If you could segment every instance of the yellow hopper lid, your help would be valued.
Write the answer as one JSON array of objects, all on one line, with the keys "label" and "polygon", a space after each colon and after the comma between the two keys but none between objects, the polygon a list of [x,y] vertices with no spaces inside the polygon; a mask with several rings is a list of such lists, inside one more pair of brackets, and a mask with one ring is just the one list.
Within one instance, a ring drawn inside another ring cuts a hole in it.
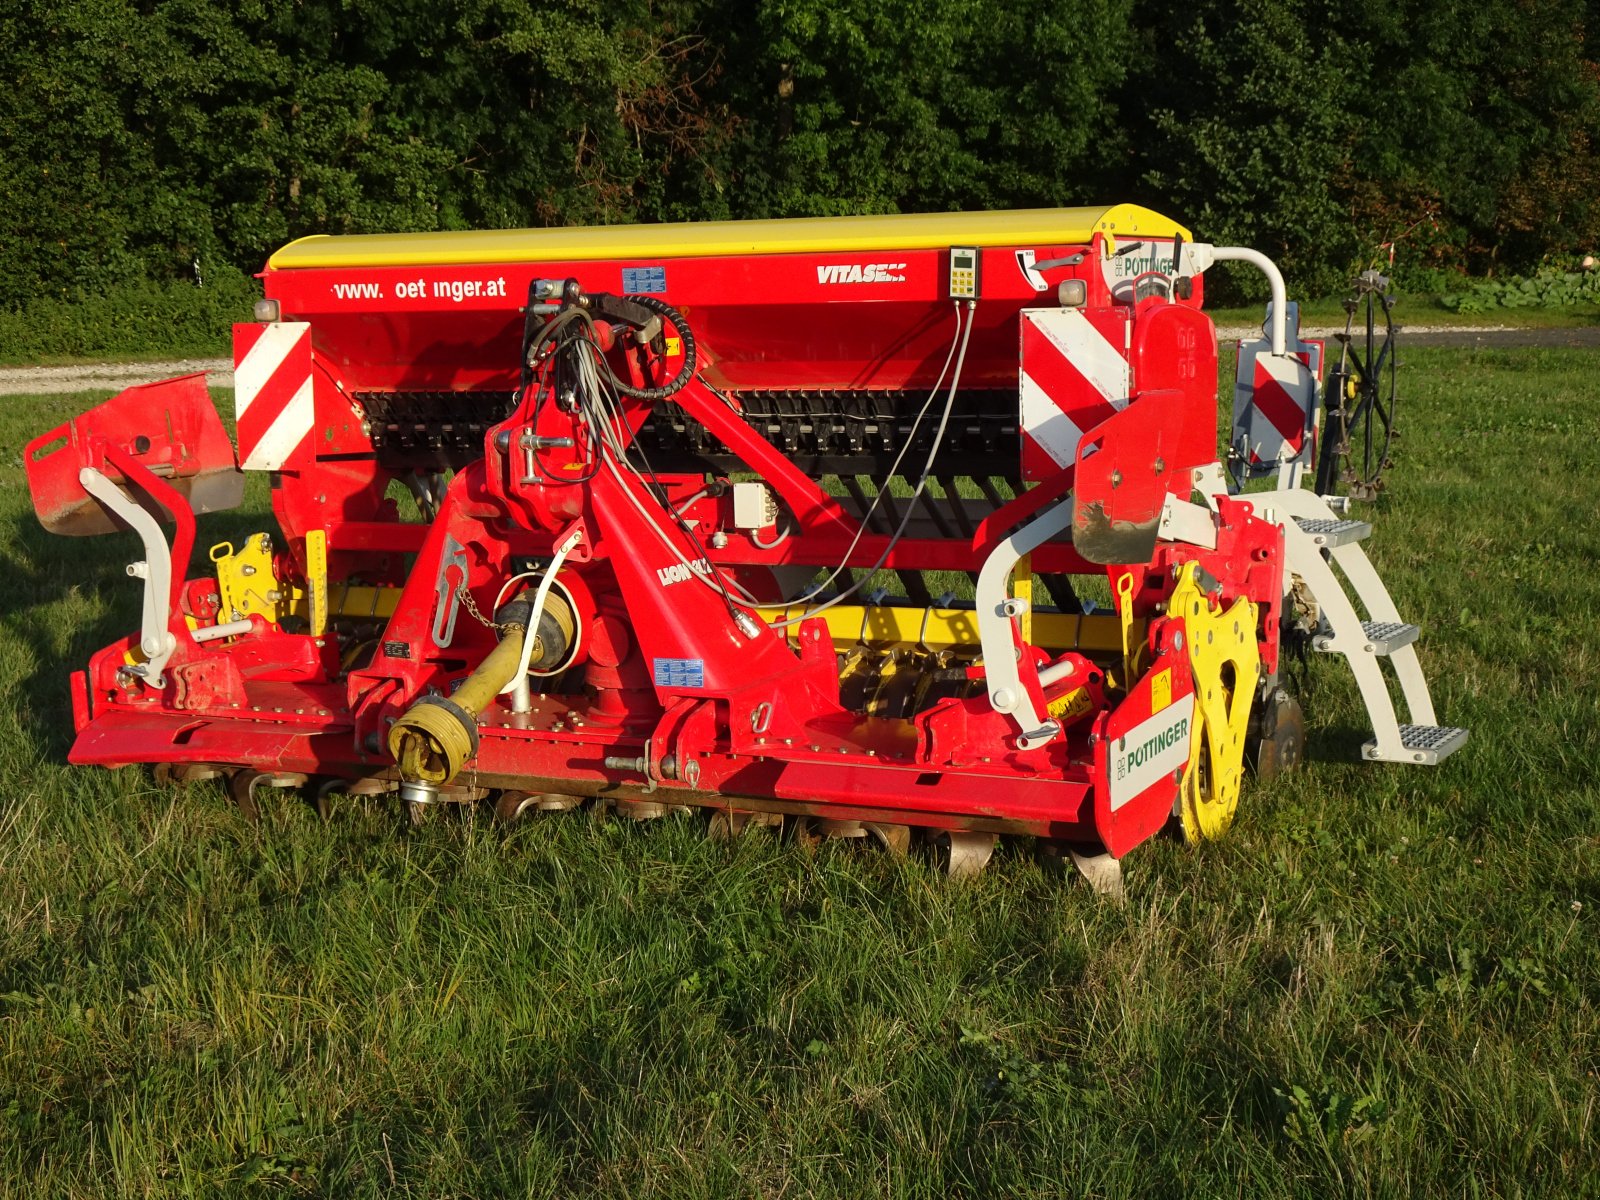
[{"label": "yellow hopper lid", "polygon": [[451,265],[525,261],[581,261],[730,256],[814,252],[832,253],[940,248],[950,246],[1031,246],[1087,243],[1095,233],[1108,233],[1120,240],[1137,237],[1192,239],[1186,228],[1141,206],[1123,204],[1099,207],[784,219],[343,236],[315,235],[294,241],[270,256],[268,269]]}]

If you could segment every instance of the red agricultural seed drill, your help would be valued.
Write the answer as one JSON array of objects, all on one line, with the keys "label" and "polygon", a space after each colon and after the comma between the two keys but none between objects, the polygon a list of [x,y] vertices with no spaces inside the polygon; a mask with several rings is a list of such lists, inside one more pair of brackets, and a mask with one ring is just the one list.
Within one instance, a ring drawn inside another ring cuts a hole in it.
[{"label": "red agricultural seed drill", "polygon": [[[236,327],[236,453],[198,375],[133,388],[31,443],[24,456],[39,520],[59,534],[138,533],[143,622],[72,677],[76,764],[152,763],[167,780],[222,776],[248,814],[261,786],[398,795],[411,807],[492,798],[502,816],[596,800],[637,818],[689,807],[710,810],[716,831],[788,822],[799,837],[872,837],[898,850],[918,831],[938,842],[953,874],[981,868],[999,834],[1028,835],[1073,858],[1100,888],[1119,887],[1118,858],[1176,818],[1190,840],[1219,836],[1233,817],[1247,760],[1267,775],[1299,758],[1302,718],[1279,678],[1287,638],[1346,655],[1373,718],[1369,760],[1431,764],[1461,744],[1466,731],[1437,726],[1413,640],[1358,544],[1371,530],[1299,485],[1314,439],[1319,345],[1299,341],[1277,269],[1255,251],[1205,245],[1159,214],[1125,204],[1108,208],[300,239],[270,258],[257,322]],[[1274,288],[1265,337],[1243,346],[1233,449],[1219,456],[1216,331],[1201,309],[1203,272],[1222,259],[1255,263]],[[190,575],[196,514],[237,505],[246,471],[268,472],[278,530],[210,549],[210,574]],[[1389,660],[1410,722],[1398,721],[1382,660]],[[1079,598],[1095,576],[1108,580],[1110,605]],[[1238,480],[1275,472],[1276,490],[1238,491]]]}]

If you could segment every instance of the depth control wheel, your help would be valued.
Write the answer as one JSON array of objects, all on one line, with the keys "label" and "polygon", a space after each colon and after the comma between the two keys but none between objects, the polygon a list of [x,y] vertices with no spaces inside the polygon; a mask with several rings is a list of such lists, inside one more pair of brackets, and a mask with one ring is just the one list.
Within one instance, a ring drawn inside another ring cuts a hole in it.
[{"label": "depth control wheel", "polygon": [[1281,688],[1277,688],[1266,700],[1251,742],[1251,764],[1257,778],[1264,781],[1273,779],[1297,766],[1303,757],[1305,735],[1303,714],[1298,702]]}]

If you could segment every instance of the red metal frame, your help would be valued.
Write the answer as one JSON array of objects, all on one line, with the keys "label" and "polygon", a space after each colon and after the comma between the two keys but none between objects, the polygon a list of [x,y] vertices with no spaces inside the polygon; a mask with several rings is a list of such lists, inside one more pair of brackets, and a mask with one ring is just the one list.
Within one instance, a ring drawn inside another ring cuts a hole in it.
[{"label": "red metal frame", "polygon": [[[79,466],[102,462],[177,519],[172,627],[181,639],[170,688],[158,692],[125,671],[137,637],[107,646],[74,681],[75,763],[197,763],[345,778],[395,774],[385,732],[420,695],[452,692],[494,645],[492,632],[457,609],[459,586],[486,612],[519,559],[545,559],[574,532],[582,536],[563,569],[585,600],[583,688],[539,697],[532,712],[517,715],[497,703],[482,716],[471,776],[486,786],[530,787],[905,822],[934,828],[1014,831],[1103,846],[1119,855],[1156,831],[1171,815],[1178,781],[1161,781],[1116,809],[1108,803],[1106,742],[1153,715],[1150,674],[1179,666],[1182,620],[1161,611],[1178,563],[1199,557],[1229,600],[1243,594],[1259,605],[1261,654],[1275,668],[1282,565],[1278,531],[1238,504],[1222,503],[1216,551],[1166,542],[1129,564],[1089,562],[1064,535],[1031,553],[1036,573],[1133,575],[1150,666],[1117,698],[1090,657],[1067,655],[1063,677],[1041,689],[1038,671],[1051,657],[1015,633],[1027,690],[1041,708],[1081,688],[1088,708],[1042,745],[1024,746],[1015,723],[981,695],[942,700],[909,719],[866,718],[841,704],[838,657],[823,619],[799,623],[795,646],[780,629],[742,629],[722,595],[678,569],[702,558],[753,588],[770,587],[770,568],[802,566],[975,571],[1006,535],[1076,490],[1076,513],[1095,503],[1111,521],[1149,527],[1169,494],[1187,500],[1191,469],[1216,459],[1215,347],[1198,295],[1123,305],[1112,297],[1099,265],[1105,249],[1098,234],[1088,246],[987,247],[961,387],[1016,389],[1020,313],[1053,304],[1056,283],[1083,280],[1087,311],[1102,327],[1121,330],[1134,388],[1127,404],[1085,435],[1074,463],[1049,467],[1030,450],[1028,474],[1039,480],[962,537],[908,537],[891,546],[740,418],[740,392],[927,389],[945,361],[956,321],[945,288],[946,251],[754,255],[668,261],[663,294],[694,330],[702,369],[672,400],[769,484],[789,516],[780,545],[732,527],[717,497],[692,501],[700,536],[690,540],[639,478],[594,466],[588,431],[537,382],[484,438],[483,454],[455,474],[431,523],[401,521],[355,397],[370,392],[482,392],[517,388],[525,303],[532,279],[575,277],[589,293],[622,292],[624,262],[512,262],[482,266],[268,271],[264,288],[284,319],[309,324],[314,422],[272,480],[284,588],[307,583],[306,534],[325,533],[333,581],[397,585],[401,596],[369,664],[343,673],[336,639],[260,621],[247,635],[196,644],[187,626],[219,621],[207,579],[186,579],[193,520],[184,499],[114,444],[133,415],[125,396],[79,419],[58,458],[29,473],[43,515]],[[682,347],[646,360],[619,341],[609,351],[615,371],[642,384],[675,376]],[[895,279],[828,282],[819,268],[888,262]],[[1019,249],[1041,262],[1081,254],[1083,262],[1051,268],[1042,294],[1019,263]],[[659,480],[672,504],[690,501],[704,477],[668,474]],[[618,434],[630,439],[651,411],[646,401],[624,400]],[[211,437],[191,384],[170,410]],[[521,447],[528,436],[545,440],[532,473]],[[181,437],[162,453],[186,470]],[[697,664],[676,677],[660,663]],[[1186,665],[1172,696],[1189,694]]]}]

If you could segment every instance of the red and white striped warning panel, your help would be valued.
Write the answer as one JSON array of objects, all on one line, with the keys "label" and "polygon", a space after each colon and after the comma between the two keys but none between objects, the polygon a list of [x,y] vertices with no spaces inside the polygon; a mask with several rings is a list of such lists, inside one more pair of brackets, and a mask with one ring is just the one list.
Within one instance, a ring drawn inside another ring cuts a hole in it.
[{"label": "red and white striped warning panel", "polygon": [[1318,382],[1322,373],[1323,341],[1302,341],[1298,335],[1298,306],[1290,303],[1287,316],[1285,357],[1273,357],[1268,338],[1239,343],[1235,388],[1232,445],[1235,457],[1234,469],[1248,475],[1271,473],[1287,462],[1308,465],[1313,451]]},{"label": "red and white striped warning panel", "polygon": [[310,433],[315,420],[310,329],[309,322],[280,322],[268,324],[241,324],[234,326],[235,372],[235,410],[240,464],[243,469],[280,470]]},{"label": "red and white striped warning panel", "polygon": [[1128,357],[1131,328],[1128,308],[1086,310],[1065,308],[1026,310],[1021,313],[1020,422],[1022,433],[1022,471],[1026,480],[1048,479],[1075,462],[1080,438],[1127,405],[1133,387]]}]

